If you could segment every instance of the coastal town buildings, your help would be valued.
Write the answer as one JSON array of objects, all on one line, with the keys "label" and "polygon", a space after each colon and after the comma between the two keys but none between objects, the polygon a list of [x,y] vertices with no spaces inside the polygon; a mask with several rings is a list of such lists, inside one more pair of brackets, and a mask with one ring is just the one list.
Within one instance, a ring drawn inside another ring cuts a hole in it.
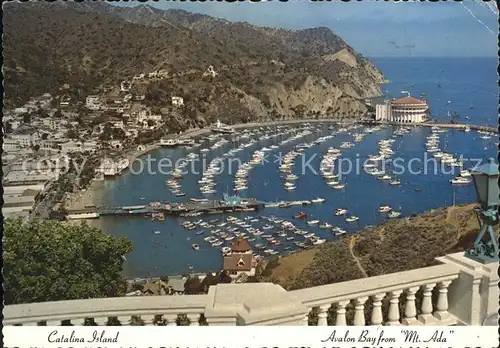
[{"label": "coastal town buildings", "polygon": [[384,104],[376,105],[376,120],[381,121],[401,123],[419,123],[427,121],[429,117],[430,111],[429,107],[426,101],[417,99],[410,96],[386,102]]},{"label": "coastal town buildings", "polygon": [[182,106],[184,105],[184,101],[182,97],[177,96],[173,96],[172,99],[172,105],[175,106]]}]

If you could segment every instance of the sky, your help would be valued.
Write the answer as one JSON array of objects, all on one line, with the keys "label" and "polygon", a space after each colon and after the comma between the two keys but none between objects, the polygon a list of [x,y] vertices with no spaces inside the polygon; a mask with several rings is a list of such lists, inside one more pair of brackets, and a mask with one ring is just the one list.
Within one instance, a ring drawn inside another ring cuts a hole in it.
[{"label": "sky", "polygon": [[[237,3],[213,2],[195,3],[191,2],[147,2],[151,6],[163,9],[179,8],[192,12],[201,13],[233,21],[243,21],[255,25],[293,29],[299,29],[322,26],[326,26],[339,35],[358,52],[370,57],[483,57],[487,56],[496,57],[498,49],[498,13],[493,0],[490,5],[478,0],[464,0],[463,3],[453,1],[427,2],[413,1],[403,2],[366,0],[362,1],[341,2],[337,0],[332,2],[311,2],[304,0],[290,0],[285,3],[277,1],[265,1],[258,3],[243,2]],[[137,6],[137,2],[123,3],[119,6]]]}]

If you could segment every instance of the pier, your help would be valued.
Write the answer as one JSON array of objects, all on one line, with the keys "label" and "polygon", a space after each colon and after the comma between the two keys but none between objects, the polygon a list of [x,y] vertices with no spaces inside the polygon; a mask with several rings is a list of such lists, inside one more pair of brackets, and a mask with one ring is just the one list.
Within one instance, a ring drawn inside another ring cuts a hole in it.
[{"label": "pier", "polygon": [[169,203],[153,202],[144,205],[122,206],[110,206],[88,207],[84,210],[72,211],[68,211],[68,216],[72,219],[84,219],[97,218],[103,216],[126,216],[149,215],[161,214],[174,216],[187,217],[191,217],[205,215],[257,211],[266,208],[288,208],[292,206],[306,206],[315,203],[309,200],[270,202],[259,201],[254,198],[244,199],[236,196],[230,197],[226,196],[224,200],[191,201],[178,203]]}]

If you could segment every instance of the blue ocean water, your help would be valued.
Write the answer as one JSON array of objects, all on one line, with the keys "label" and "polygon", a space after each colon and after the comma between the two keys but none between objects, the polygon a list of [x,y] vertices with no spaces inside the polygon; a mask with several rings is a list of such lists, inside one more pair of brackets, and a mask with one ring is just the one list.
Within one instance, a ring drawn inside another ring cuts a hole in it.
[{"label": "blue ocean water", "polygon": [[[294,173],[298,175],[297,189],[291,192],[285,191],[276,158],[290,150],[299,142],[312,141],[331,132],[326,126],[319,132],[268,153],[268,163],[253,168],[249,176],[249,189],[240,196],[255,197],[262,201],[297,200],[312,199],[319,196],[328,199],[323,203],[305,207],[275,208],[257,212],[235,214],[242,219],[250,215],[258,217],[273,215],[292,221],[299,227],[329,241],[336,238],[329,230],[309,225],[303,220],[293,220],[292,216],[302,210],[306,211],[309,220],[316,219],[342,228],[352,234],[364,227],[384,221],[386,217],[377,212],[379,205],[390,205],[405,216],[452,204],[454,199],[457,204],[475,201],[473,185],[454,187],[448,182],[455,175],[440,172],[417,176],[407,172],[397,176],[402,186],[392,186],[365,173],[352,172],[343,176],[344,190],[333,190],[320,175],[315,175],[324,152],[331,146],[338,147],[344,141],[352,141],[352,135],[345,133],[309,149],[295,161]],[[374,62],[391,82],[383,87],[389,97],[401,96],[400,90],[407,90],[417,97],[424,91],[436,117],[445,119],[448,110],[459,112],[469,123],[495,126],[497,121],[496,59],[373,59]],[[220,269],[222,257],[219,248],[213,248],[202,240],[209,232],[199,235],[178,225],[185,219],[168,217],[164,222],[156,222],[144,217],[107,217],[102,219],[102,229],[109,233],[126,236],[133,241],[134,250],[126,257],[125,272],[128,277],[139,277],[186,273],[190,265],[195,272],[215,271]],[[105,205],[134,205],[152,201],[182,201],[189,197],[201,197],[198,181],[202,174],[188,174],[181,180],[186,197],[173,197],[165,183],[169,176],[158,173],[137,175],[130,172],[105,183]],[[464,158],[483,160],[489,157],[496,157],[496,139],[481,139],[476,132],[449,131],[441,134],[440,146],[442,150]],[[415,128],[408,134],[396,138],[392,147],[395,152],[393,158],[425,160],[425,141],[430,132],[429,128]],[[391,138],[393,129],[388,128],[368,135],[354,147],[342,150],[342,158],[363,160],[378,151],[378,140]],[[235,167],[230,175],[226,172],[216,177],[217,198],[221,198],[223,193],[232,191]],[[154,159],[170,158],[172,162],[187,155],[186,149],[161,149],[151,154]],[[272,140],[263,140],[237,155],[246,162],[254,151],[277,142]],[[360,218],[356,223],[349,223],[333,214],[334,210],[341,207]],[[211,159],[226,152],[235,145],[229,143],[201,157],[208,163]],[[284,248],[293,244],[282,239],[282,243],[277,249],[284,253]],[[191,248],[192,243],[200,244],[200,251]],[[206,219],[222,219],[223,215],[214,215]],[[417,162],[411,169],[424,169]],[[258,222],[255,227],[263,226],[266,222]],[[203,163],[197,162],[197,172]],[[473,165],[469,160],[465,167]],[[157,229],[161,234],[153,234]]]},{"label": "blue ocean water", "polygon": [[498,76],[497,71],[498,59],[486,57],[476,58],[376,58],[370,59],[384,74],[390,83],[383,86],[384,93],[389,97],[402,97],[401,90],[409,91],[413,97],[419,98],[420,94],[424,93],[432,111],[432,117],[440,119],[447,119],[447,111],[456,112],[462,115],[460,122],[485,125],[496,127],[498,123]]}]

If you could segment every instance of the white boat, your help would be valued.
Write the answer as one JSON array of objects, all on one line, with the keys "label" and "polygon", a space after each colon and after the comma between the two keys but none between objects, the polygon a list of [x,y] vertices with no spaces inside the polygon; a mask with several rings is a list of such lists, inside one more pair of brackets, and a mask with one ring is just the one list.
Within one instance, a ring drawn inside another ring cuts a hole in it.
[{"label": "white boat", "polygon": [[314,203],[322,203],[326,201],[326,199],[324,198],[317,197],[319,198],[312,199],[311,202]]},{"label": "white boat", "polygon": [[322,224],[318,227],[323,228],[332,228],[333,226],[327,223],[323,224]]},{"label": "white boat", "polygon": [[284,188],[289,191],[295,190],[296,187],[294,186],[288,186]]},{"label": "white boat", "polygon": [[178,142],[176,140],[172,139],[164,140],[166,139],[161,139],[160,142],[160,146],[165,147],[174,147],[178,146]]},{"label": "white boat", "polygon": [[346,222],[354,222],[358,220],[359,220],[359,218],[355,216],[351,216],[347,218],[346,217]]},{"label": "white boat", "polygon": [[393,209],[389,206],[381,206],[380,208],[379,206],[378,212],[383,213],[389,212]]},{"label": "white boat", "polygon": [[335,189],[342,189],[346,186],[343,184],[339,184],[332,187]]},{"label": "white boat", "polygon": [[234,129],[232,127],[222,124],[218,119],[217,122],[215,125],[211,127],[211,131],[218,133],[229,134],[234,133]]},{"label": "white boat", "polygon": [[344,215],[347,214],[348,211],[345,209],[340,208],[336,210],[335,215],[338,216]]},{"label": "white boat", "polygon": [[461,177],[457,177],[449,181],[453,184],[468,184],[472,182],[472,180],[468,178]]},{"label": "white boat", "polygon": [[158,235],[162,232],[159,231],[154,231],[154,234]]},{"label": "white boat", "polygon": [[471,130],[469,126],[468,125],[464,128],[464,132],[470,132],[470,130]]},{"label": "white boat", "polygon": [[392,180],[388,183],[391,185],[400,185],[401,181],[400,183],[400,180],[395,179],[397,180]]},{"label": "white boat", "polygon": [[319,223],[319,220],[310,220],[312,221],[308,221],[307,224],[310,225],[315,225]]},{"label": "white boat", "polygon": [[463,177],[470,177],[471,175],[470,171],[468,170],[461,170],[460,172],[460,176]]},{"label": "white boat", "polygon": [[388,218],[396,218],[400,216],[401,214],[400,212],[392,211],[393,212],[389,213]]}]

